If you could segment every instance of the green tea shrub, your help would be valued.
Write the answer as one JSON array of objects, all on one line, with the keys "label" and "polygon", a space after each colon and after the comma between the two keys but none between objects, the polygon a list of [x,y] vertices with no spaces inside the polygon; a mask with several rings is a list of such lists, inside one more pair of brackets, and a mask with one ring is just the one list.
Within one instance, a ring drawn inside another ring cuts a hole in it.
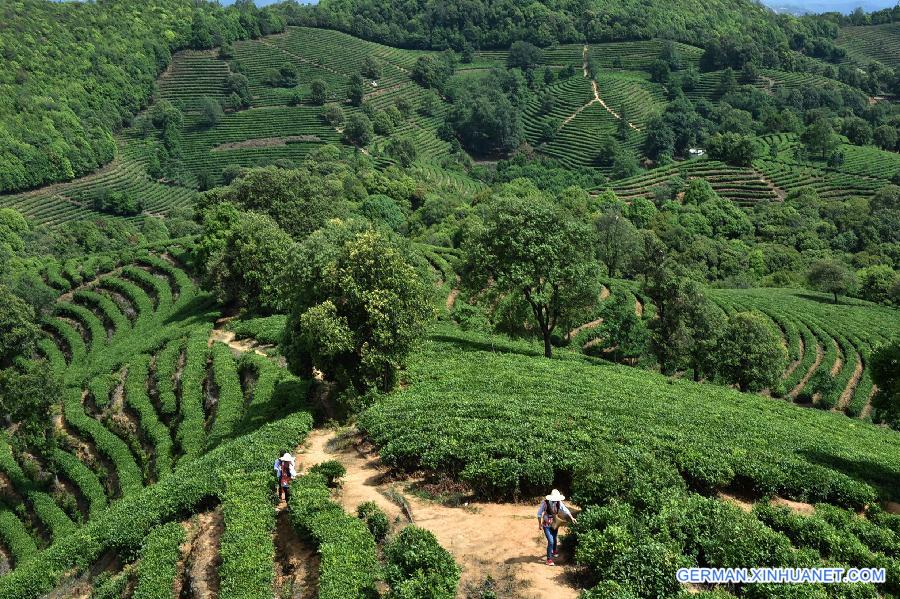
[{"label": "green tea shrub", "polygon": [[400,599],[453,599],[456,595],[456,591],[460,576],[460,570],[450,554],[438,542],[432,532],[410,524],[385,546],[385,556],[388,562],[386,577],[392,589],[389,597]]}]

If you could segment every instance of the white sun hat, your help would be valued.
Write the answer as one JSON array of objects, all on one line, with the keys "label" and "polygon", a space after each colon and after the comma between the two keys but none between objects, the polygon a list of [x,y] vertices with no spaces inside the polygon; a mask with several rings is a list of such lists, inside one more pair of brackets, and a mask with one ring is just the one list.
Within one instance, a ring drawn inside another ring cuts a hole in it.
[{"label": "white sun hat", "polygon": [[546,495],[545,499],[549,501],[561,501],[565,500],[565,496],[560,493],[557,489],[553,489],[550,495]]},{"label": "white sun hat", "polygon": [[280,459],[282,461],[287,461],[292,463],[295,461],[293,456],[289,453],[285,453]]}]

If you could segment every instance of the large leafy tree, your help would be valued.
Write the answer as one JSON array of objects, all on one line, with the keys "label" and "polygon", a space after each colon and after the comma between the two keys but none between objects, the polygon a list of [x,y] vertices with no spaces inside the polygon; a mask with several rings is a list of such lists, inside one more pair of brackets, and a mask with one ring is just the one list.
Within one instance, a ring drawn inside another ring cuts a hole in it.
[{"label": "large leafy tree", "polygon": [[[216,245],[215,250],[207,257],[204,266],[209,283],[221,302],[234,305],[240,309],[249,313],[268,314],[285,311],[289,307],[287,290],[286,269],[295,242],[269,216],[253,212],[246,212],[229,222],[226,230],[210,227],[204,232],[209,238],[203,245]],[[209,218],[207,224],[220,223],[217,219]],[[218,207],[224,211],[228,207]]]},{"label": "large leafy tree", "polygon": [[294,302],[285,331],[285,354],[291,371],[308,378],[315,367],[341,388],[363,393],[372,388],[388,391],[396,384],[398,371],[432,315],[426,286],[417,270],[412,266],[409,251],[399,240],[382,231],[372,230],[366,225],[333,221],[301,243],[294,266]]},{"label": "large leafy tree", "polygon": [[856,278],[855,273],[842,263],[834,260],[822,260],[813,264],[808,274],[808,280],[814,288],[822,292],[832,294],[834,299],[834,303],[837,303],[839,295],[843,295],[854,288],[856,284]]},{"label": "large leafy tree", "polygon": [[552,356],[551,336],[559,323],[564,322],[567,313],[580,309],[594,301],[598,292],[598,266],[593,256],[591,231],[589,226],[566,211],[556,207],[548,198],[533,190],[522,195],[502,196],[493,201],[483,227],[467,245],[467,283],[478,290],[491,284],[496,292],[521,295],[528,302],[544,343],[544,353],[547,358]]},{"label": "large leafy tree", "polygon": [[718,350],[718,370],[723,377],[730,382],[737,384],[741,391],[756,391],[769,387],[774,387],[779,381],[787,362],[787,351],[780,336],[767,317],[757,311],[735,313],[730,317],[724,331]]},{"label": "large leafy tree", "polygon": [[33,309],[4,286],[0,284],[0,368],[8,368],[17,356],[23,355],[27,358],[34,347],[34,343],[40,334],[34,322],[35,315]]},{"label": "large leafy tree", "polygon": [[52,370],[42,361],[25,360],[21,368],[8,368],[0,371],[0,409],[8,423],[18,424],[17,434],[27,445],[40,446],[49,439],[53,419],[48,418],[50,407],[62,395],[62,389]]},{"label": "large leafy tree", "polygon": [[240,209],[256,211],[271,216],[277,224],[295,239],[300,240],[323,225],[329,219],[346,215],[349,211],[343,192],[342,181],[324,166],[322,172],[316,171],[316,165],[304,165],[303,168],[288,170],[270,167],[249,170],[226,187],[214,189],[204,194],[199,206],[201,210],[209,206],[227,202]]},{"label": "large leafy tree", "polygon": [[638,255],[641,240],[637,229],[617,208],[612,208],[600,216],[596,223],[597,245],[597,256],[606,267],[608,276],[616,276],[618,272]]}]

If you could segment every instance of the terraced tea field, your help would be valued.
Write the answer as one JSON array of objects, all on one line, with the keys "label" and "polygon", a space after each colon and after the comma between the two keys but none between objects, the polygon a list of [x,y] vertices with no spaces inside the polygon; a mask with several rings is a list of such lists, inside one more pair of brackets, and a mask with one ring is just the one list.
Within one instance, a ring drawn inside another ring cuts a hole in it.
[{"label": "terraced tea field", "polygon": [[[708,295],[728,313],[738,310],[757,310],[768,316],[783,336],[789,353],[790,363],[783,377],[781,394],[796,401],[814,403],[817,407],[844,412],[849,416],[867,418],[870,414],[870,400],[874,390],[867,362],[874,347],[889,340],[890,332],[900,330],[900,315],[896,310],[855,300],[843,299],[840,305],[832,304],[828,296],[812,292],[781,289],[749,289],[745,290],[710,290]],[[834,382],[833,388],[825,397],[805,387],[816,372],[828,372]]]},{"label": "terraced tea field", "polygon": [[778,201],[784,191],[777,187],[760,172],[751,168],[735,167],[717,161],[705,159],[694,159],[647,171],[633,177],[613,182],[609,187],[621,198],[626,200],[636,197],[652,198],[655,189],[667,183],[671,178],[678,176],[685,180],[700,178],[706,179],[718,194],[739,204],[749,206],[761,200]]},{"label": "terraced tea field", "polygon": [[836,42],[846,50],[849,57],[864,66],[873,60],[878,61],[891,68],[897,68],[900,64],[900,23],[890,23],[881,25],[867,26],[850,26],[841,28]]}]

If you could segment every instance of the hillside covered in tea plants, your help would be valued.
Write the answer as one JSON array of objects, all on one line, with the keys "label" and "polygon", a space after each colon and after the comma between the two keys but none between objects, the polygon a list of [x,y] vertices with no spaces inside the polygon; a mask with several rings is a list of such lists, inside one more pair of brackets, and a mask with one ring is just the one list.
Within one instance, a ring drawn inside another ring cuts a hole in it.
[{"label": "hillside covered in tea plants", "polygon": [[[173,0],[78,3],[27,0],[0,7],[0,519],[0,598],[518,599],[543,598],[889,599],[900,596],[900,120],[896,9],[799,17],[775,13],[754,2],[396,2],[353,0],[230,6]],[[686,585],[675,579],[678,568],[693,567],[883,567],[885,583]],[[556,568],[533,521],[537,503],[554,488],[567,496],[578,521],[564,528]],[[282,498],[272,465],[288,452],[297,473]]]}]

